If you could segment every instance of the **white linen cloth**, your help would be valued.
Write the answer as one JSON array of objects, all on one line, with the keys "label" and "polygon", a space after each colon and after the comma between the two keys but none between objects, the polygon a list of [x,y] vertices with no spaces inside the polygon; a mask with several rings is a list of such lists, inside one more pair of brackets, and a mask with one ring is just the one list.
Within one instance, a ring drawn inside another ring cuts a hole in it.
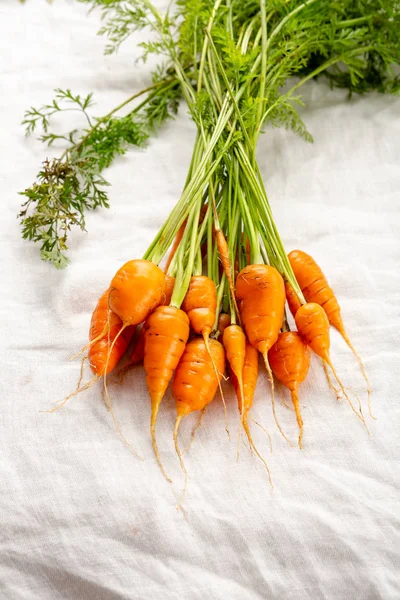
[{"label": "white linen cloth", "polygon": [[[304,90],[304,119],[315,138],[313,146],[283,130],[269,130],[260,143],[259,160],[277,223],[287,249],[300,248],[310,252],[322,266],[338,296],[350,336],[364,360],[372,384],[375,421],[369,420],[370,438],[344,402],[338,402],[328,388],[320,363],[314,356],[309,376],[300,393],[305,424],[304,451],[289,447],[275,428],[266,376],[261,375],[253,413],[273,435],[273,455],[269,454],[267,436],[253,425],[254,439],[269,461],[275,487],[271,495],[264,468],[244,447],[236,464],[236,402],[225,386],[233,441],[228,442],[220,400],[212,404],[185,460],[190,476],[185,504],[186,518],[174,508],[176,502],[153,457],[148,429],[149,404],[142,367],[127,376],[123,387],[111,387],[115,411],[126,435],[146,461],[138,461],[122,443],[103,404],[100,385],[76,398],[57,414],[40,413],[75,388],[79,366],[68,358],[86,342],[91,311],[116,269],[128,259],[140,257],[178,198],[184,182],[195,132],[184,108],[143,150],[132,149],[109,170],[111,208],[87,216],[87,233],[73,232],[70,251],[71,265],[61,272],[40,261],[37,247],[21,239],[16,215],[22,198],[16,194],[32,183],[43,158],[54,155],[34,139],[25,139],[19,123],[26,108],[50,101],[55,87],[70,88],[77,93],[94,92],[99,116],[149,82],[149,67],[134,66],[137,51],[131,39],[115,57],[103,57],[104,39],[95,36],[100,21],[78,3],[4,0],[0,3],[1,280],[0,527],[0,598],[6,600],[203,600],[309,599],[348,600],[400,599],[399,420],[400,202],[400,106],[397,98],[373,94],[348,100],[344,91],[331,92],[324,82],[312,83]],[[183,480],[171,441],[175,407],[169,394],[159,414],[158,437],[162,457],[179,494]],[[365,404],[365,387],[354,357],[336,332],[332,330],[332,358],[344,382],[358,393]],[[285,431],[296,441],[295,415],[281,404],[278,393],[277,410]],[[197,417],[192,416],[182,428],[181,443],[184,447]]]}]

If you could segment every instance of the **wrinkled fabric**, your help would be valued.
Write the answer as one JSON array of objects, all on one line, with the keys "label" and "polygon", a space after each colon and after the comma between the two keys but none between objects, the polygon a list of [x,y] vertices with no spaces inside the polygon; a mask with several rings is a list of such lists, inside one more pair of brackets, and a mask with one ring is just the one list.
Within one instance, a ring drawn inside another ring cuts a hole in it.
[{"label": "wrinkled fabric", "polygon": [[[40,261],[36,245],[22,241],[16,216],[21,200],[17,193],[32,183],[43,158],[61,153],[60,146],[47,151],[35,138],[25,139],[19,123],[26,108],[50,101],[54,87],[70,88],[76,93],[95,92],[94,116],[103,114],[148,83],[150,67],[133,64],[138,52],[130,40],[115,57],[103,57],[104,39],[95,36],[100,21],[80,4],[58,0],[50,5],[41,0],[3,1],[0,5],[0,101],[1,271],[0,536],[0,597],[5,600],[180,600],[343,599],[384,600],[400,598],[399,416],[400,198],[400,107],[398,99],[375,94],[348,99],[344,91],[331,91],[323,81],[306,86],[302,115],[316,142],[310,145],[286,130],[270,130],[261,138],[258,157],[275,218],[287,249],[301,248],[313,255],[323,268],[340,301],[349,335],[362,356],[371,381],[373,410],[378,420],[367,418],[370,437],[344,401],[338,402],[328,387],[321,365],[313,356],[309,376],[300,389],[304,426],[304,451],[289,447],[274,424],[267,378],[260,376],[253,413],[272,435],[273,454],[264,431],[252,424],[255,442],[270,464],[275,489],[271,492],[264,467],[243,446],[236,464],[237,407],[227,383],[225,388],[232,439],[227,438],[221,401],[217,399],[209,408],[185,461],[190,477],[183,513],[174,509],[183,481],[172,443],[174,405],[169,393],[161,408],[157,430],[160,453],[174,485],[166,484],[153,456],[148,429],[150,407],[142,367],[128,374],[123,386],[110,385],[113,408],[127,438],[146,460],[140,462],[120,440],[103,402],[100,384],[72,400],[56,414],[42,413],[75,388],[80,365],[69,357],[86,343],[91,311],[118,267],[131,258],[141,256],[174,205],[183,187],[194,138],[194,128],[184,108],[143,150],[132,149],[109,170],[111,208],[87,215],[87,233],[75,231],[71,237],[70,266],[61,272]],[[365,386],[355,359],[337,332],[332,331],[332,359],[345,385],[358,394],[367,415]],[[277,389],[277,411],[282,426],[294,443],[297,435],[294,413],[281,403],[282,390]],[[193,415],[182,425],[181,444],[184,448],[198,416]],[[82,125],[77,115],[68,112],[64,127]]]}]

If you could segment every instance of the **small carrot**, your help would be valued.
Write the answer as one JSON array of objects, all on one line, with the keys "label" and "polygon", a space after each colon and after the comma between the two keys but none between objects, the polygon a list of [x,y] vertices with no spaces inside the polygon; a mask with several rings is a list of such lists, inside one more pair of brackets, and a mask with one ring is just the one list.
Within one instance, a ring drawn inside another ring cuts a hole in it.
[{"label": "small carrot", "polygon": [[[189,318],[190,324],[195,333],[203,337],[206,347],[209,348],[209,337],[216,321],[217,299],[217,293],[215,283],[209,277],[202,275],[196,275],[191,278],[188,290],[185,296],[181,307],[187,314]],[[226,422],[226,430],[229,437],[229,432],[226,407],[225,399],[221,387],[220,387],[222,402],[223,402]]]},{"label": "small carrot", "polygon": [[307,302],[312,302],[320,305],[325,311],[330,324],[337,329],[350,349],[357,359],[362,374],[367,386],[368,401],[369,413],[373,418],[370,399],[371,391],[370,383],[363,363],[359,355],[352,344],[346,332],[341,314],[340,306],[334,293],[320,267],[311,256],[304,252],[299,250],[294,250],[287,255],[297,280]]},{"label": "small carrot", "polygon": [[353,411],[367,429],[361,408],[359,414],[355,409],[338,376],[330,358],[330,347],[329,322],[326,314],[323,308],[317,303],[306,303],[296,312],[295,320],[298,331],[306,344],[320,357],[328,364],[331,369],[333,374],[339,385],[342,392]]},{"label": "small carrot", "polygon": [[[109,292],[108,288],[100,298],[92,315],[89,333],[89,337],[91,341],[99,337],[103,331],[103,336],[90,346],[88,353],[88,358],[92,372],[100,377],[110,373],[115,367],[125,352],[136,328],[131,326],[127,328],[120,334],[123,324],[121,320],[108,306]],[[111,352],[109,354],[110,345],[116,340]],[[105,327],[108,332],[104,333]]]},{"label": "small carrot", "polygon": [[[122,320],[109,308],[109,289],[107,289],[100,298],[92,314],[89,332],[90,345],[87,358],[89,359],[90,367],[95,376],[80,388],[80,382],[82,378],[82,367],[86,357],[82,358],[81,373],[78,386],[76,390],[62,401],[54,408],[48,412],[53,412],[60,409],[71,398],[90,387],[103,376],[106,382],[106,377],[115,367],[124,354],[133,335],[135,330],[135,326],[130,326],[124,327]],[[110,403],[106,401],[106,406],[110,411],[116,429],[124,442],[132,451],[137,457],[141,458],[124,436],[116,419]]]},{"label": "small carrot", "polygon": [[236,282],[236,292],[244,328],[249,342],[262,354],[271,385],[272,399],[272,409],[276,423],[282,435],[290,443],[283,431],[278,421],[275,409],[274,384],[271,370],[268,359],[268,351],[278,339],[284,316],[285,294],[284,282],[278,271],[273,267],[263,264],[254,264],[246,267],[240,272]]},{"label": "small carrot", "polygon": [[152,311],[160,304],[165,293],[165,276],[161,269],[156,265],[149,261],[141,259],[137,259],[126,262],[117,272],[110,283],[109,302],[110,309],[117,314],[123,322],[124,327],[131,325],[136,325],[143,322]]},{"label": "small carrot", "polygon": [[299,429],[298,445],[302,449],[303,425],[303,420],[301,415],[298,392],[298,387],[305,379],[309,370],[310,362],[310,351],[307,345],[302,339],[298,332],[287,331],[279,334],[278,339],[268,353],[270,364],[275,377],[290,391]]},{"label": "small carrot", "polygon": [[156,439],[156,424],[159,407],[173,374],[184,352],[189,333],[189,319],[185,312],[177,308],[169,306],[162,306],[157,308],[147,319],[144,326],[144,366],[146,373],[146,380],[151,399],[151,419],[150,428],[154,452],[160,467],[167,480],[170,481],[161,462]]},{"label": "small carrot", "polygon": [[60,409],[67,401],[78,393],[87,389],[102,377],[110,373],[115,367],[125,352],[135,329],[134,327],[128,327],[121,333],[123,326],[121,319],[112,311],[108,308],[108,301],[109,289],[107,289],[99,299],[92,314],[89,332],[89,344],[88,355],[82,359],[82,366],[86,359],[89,359],[90,368],[94,376],[90,381],[81,388],[80,383],[74,392],[68,396],[54,408],[49,412],[53,412]]},{"label": "small carrot", "polygon": [[187,313],[191,326],[196,333],[203,336],[204,340],[207,340],[213,328],[216,319],[217,295],[215,284],[209,277],[202,275],[196,275],[191,278],[188,290],[185,296],[181,307],[183,311]]},{"label": "small carrot", "polygon": [[[240,397],[244,398],[243,383],[243,370],[245,361],[246,349],[246,337],[242,328],[238,325],[232,324],[225,329],[222,337],[222,341],[225,351],[227,360],[232,371],[237,379],[240,392]],[[240,410],[243,419],[244,411],[243,406]]]},{"label": "small carrot", "polygon": [[225,370],[225,353],[222,344],[216,340],[210,338],[208,349],[203,339],[197,338],[188,343],[175,372],[172,388],[173,395],[176,401],[177,417],[173,435],[176,451],[186,480],[179,505],[182,501],[185,493],[187,480],[187,473],[179,446],[178,439],[179,428],[183,418],[192,412],[203,409],[213,400]]},{"label": "small carrot", "polygon": [[238,380],[233,372],[231,374],[232,380],[238,400],[238,404],[242,417],[242,423],[249,443],[251,448],[265,466],[267,470],[269,481],[272,487],[272,481],[270,471],[267,463],[256,447],[251,434],[249,422],[250,411],[252,407],[256,387],[258,378],[258,351],[247,341],[246,346],[244,363],[242,375],[243,383],[243,396],[241,393]]},{"label": "small carrot", "polygon": [[[144,336],[145,332],[144,327],[139,325],[140,329],[140,333],[132,350],[129,361],[122,371],[122,379],[128,370],[132,369],[130,368],[143,362],[144,354]],[[165,277],[165,291],[161,301],[160,306],[167,306],[170,304],[173,291],[175,284],[175,278],[167,274]]]}]

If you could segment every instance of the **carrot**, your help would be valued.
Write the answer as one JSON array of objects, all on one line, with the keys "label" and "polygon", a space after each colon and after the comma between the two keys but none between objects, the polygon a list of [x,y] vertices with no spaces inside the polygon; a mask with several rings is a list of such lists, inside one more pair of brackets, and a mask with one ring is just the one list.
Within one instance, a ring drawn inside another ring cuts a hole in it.
[{"label": "carrot", "polygon": [[144,321],[154,308],[160,304],[165,293],[165,276],[161,269],[156,265],[149,261],[141,259],[137,259],[126,262],[119,270],[113,278],[110,285],[109,302],[109,306],[120,318],[123,322],[124,327],[131,325],[136,325]]},{"label": "carrot", "polygon": [[296,293],[292,287],[288,282],[285,282],[285,285],[286,299],[288,303],[289,308],[293,317],[295,317],[297,311],[301,306],[302,305]]},{"label": "carrot", "polygon": [[179,428],[183,418],[192,412],[203,409],[213,400],[225,370],[225,353],[222,344],[216,340],[210,338],[208,348],[202,338],[196,338],[187,344],[184,352],[176,369],[172,389],[173,395],[176,401],[177,417],[173,435],[176,451],[186,480],[179,505],[182,501],[185,493],[187,480],[187,473],[179,446],[178,439]]},{"label": "carrot", "polygon": [[[241,327],[234,324],[227,327],[224,332],[222,337],[222,341],[225,351],[227,360],[231,370],[237,379],[240,392],[240,397],[244,398],[243,383],[243,370],[245,361],[246,349],[246,337]],[[244,411],[243,406],[240,410],[243,419]]]},{"label": "carrot", "polygon": [[[214,326],[216,320],[217,298],[217,293],[215,283],[209,277],[202,275],[196,275],[191,278],[188,290],[185,296],[181,307],[187,314],[189,318],[190,324],[195,333],[202,335],[207,349],[209,346],[209,336]],[[226,424],[226,430],[229,437],[229,432],[225,399],[221,387],[220,387],[222,402],[223,400]]]},{"label": "carrot", "polygon": [[161,306],[157,308],[147,319],[144,326],[144,366],[146,373],[146,380],[151,399],[151,419],[150,428],[154,452],[160,467],[166,479],[170,481],[161,462],[156,439],[156,424],[159,407],[170,381],[184,351],[189,334],[189,320],[186,314],[178,308]]},{"label": "carrot", "polygon": [[[89,333],[90,342],[99,337],[106,327],[108,331],[89,348],[88,357],[92,372],[100,377],[110,373],[115,367],[125,352],[130,341],[134,333],[135,328],[131,326],[127,328],[119,335],[123,326],[121,319],[108,307],[109,290],[107,289],[100,298],[92,315]],[[110,345],[118,337],[111,352],[109,354]]]},{"label": "carrot", "polygon": [[298,445],[302,449],[303,425],[303,420],[301,415],[298,392],[298,387],[305,379],[309,370],[310,362],[310,350],[299,334],[300,333],[288,331],[279,334],[278,339],[268,353],[270,364],[275,377],[286,387],[290,390],[292,400],[296,415],[299,431]]},{"label": "carrot", "polygon": [[[88,355],[83,358],[81,364],[81,374],[78,385],[75,391],[62,400],[57,406],[48,412],[54,412],[60,409],[70,399],[80,392],[85,390],[92,386],[97,380],[111,372],[122,357],[126,350],[135,329],[134,327],[128,327],[121,333],[123,326],[121,319],[112,311],[108,308],[108,301],[109,289],[107,289],[99,299],[92,314],[89,332],[89,348]],[[81,388],[80,384],[82,377],[82,368],[86,359],[89,359],[90,367],[94,377]],[[118,338],[114,345],[113,341]],[[111,353],[110,348],[113,344]]]},{"label": "carrot", "polygon": [[[53,412],[60,409],[71,398],[83,391],[89,388],[98,380],[103,376],[106,383],[106,377],[115,367],[124,354],[135,331],[135,326],[130,326],[124,327],[122,320],[109,308],[109,289],[107,289],[100,298],[92,314],[89,335],[90,342],[88,356],[82,359],[81,368],[81,372],[78,386],[74,392],[68,396],[49,412]],[[80,382],[82,378],[82,370],[83,364],[87,357],[94,376],[90,381],[80,388]],[[125,437],[121,430],[120,426],[117,422],[110,403],[106,401],[106,406],[110,410],[115,427],[124,442],[139,459],[140,457]],[[108,392],[105,399],[109,399]]]},{"label": "carrot", "polygon": [[268,352],[278,338],[284,316],[285,294],[284,282],[278,271],[273,267],[263,264],[254,264],[246,267],[240,272],[236,282],[236,294],[239,304],[243,325],[249,342],[262,354],[270,382],[272,395],[272,407],[274,418],[279,430],[285,439],[290,443],[283,431],[278,421],[275,409],[274,384],[271,370],[268,359]]},{"label": "carrot", "polygon": [[242,416],[242,423],[249,443],[251,448],[267,469],[268,476],[271,486],[273,486],[270,471],[267,463],[258,450],[253,441],[248,420],[253,400],[258,378],[258,352],[248,341],[246,344],[244,363],[242,375],[243,383],[243,395],[242,395],[237,377],[232,371],[231,376],[238,400],[239,410]]},{"label": "carrot", "polygon": [[367,429],[366,424],[360,407],[360,414],[356,411],[335,370],[330,357],[330,347],[329,322],[326,314],[323,308],[317,303],[305,303],[297,312],[295,318],[295,322],[299,333],[307,345],[320,357],[328,364],[346,399],[355,414],[358,417]]},{"label": "carrot", "polygon": [[307,302],[313,302],[320,305],[325,311],[330,324],[337,329],[342,336],[344,340],[357,359],[362,374],[367,385],[368,403],[369,412],[372,418],[375,418],[372,414],[370,397],[371,393],[370,383],[363,363],[361,358],[352,344],[346,332],[341,314],[340,306],[334,293],[320,267],[311,256],[304,252],[299,250],[294,250],[287,255],[297,280]]},{"label": "carrot", "polygon": [[[139,326],[140,328],[140,332],[135,344],[132,350],[128,364],[124,367],[121,374],[122,376],[122,381],[127,371],[128,371],[134,366],[139,364],[143,362],[144,354],[144,334],[145,332],[143,326]],[[167,306],[170,304],[173,291],[175,284],[175,278],[167,274],[165,276],[165,291],[161,301],[160,306]]]},{"label": "carrot", "polygon": [[216,319],[217,297],[217,292],[213,280],[206,276],[202,275],[196,275],[191,278],[188,290],[185,296],[181,307],[183,311],[187,313],[191,326],[196,333],[203,336],[204,340],[208,339],[214,325]]}]

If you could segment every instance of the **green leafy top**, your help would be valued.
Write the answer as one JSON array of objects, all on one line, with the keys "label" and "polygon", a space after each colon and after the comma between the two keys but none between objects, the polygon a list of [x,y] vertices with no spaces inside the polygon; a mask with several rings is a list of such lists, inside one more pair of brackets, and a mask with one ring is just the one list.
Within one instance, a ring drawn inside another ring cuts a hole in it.
[{"label": "green leafy top", "polygon": [[[143,101],[126,115],[118,116],[119,111],[138,97],[136,93],[104,117],[92,117],[93,100],[91,94],[85,97],[75,96],[68,90],[57,90],[53,102],[38,109],[32,108],[26,113],[24,121],[27,135],[41,128],[43,142],[50,146],[57,141],[67,145],[60,157],[45,161],[35,183],[22,193],[27,199],[20,214],[23,236],[41,244],[42,257],[60,267],[66,264],[67,237],[72,226],[85,227],[84,212],[108,203],[102,171],[131,145],[142,146],[154,131],[177,112],[181,97],[185,98],[205,143],[211,140],[221,157],[230,148],[240,149],[243,145],[254,153],[257,138],[262,128],[269,125],[290,128],[307,140],[312,140],[295,107],[302,103],[297,91],[309,79],[324,75],[332,86],[347,88],[350,94],[372,91],[398,93],[400,82],[392,67],[400,63],[400,5],[390,0],[349,0],[345,3],[337,0],[265,0],[177,0],[174,10],[161,15],[149,0],[79,0],[101,11],[103,23],[100,33],[108,37],[107,53],[114,51],[137,30],[147,29],[150,41],[141,44],[143,61],[152,53],[162,58],[153,76],[153,85],[143,91]],[[52,116],[65,110],[78,110],[85,116],[86,128],[61,134],[50,130]],[[225,168],[221,161],[217,171],[222,175]]]}]

